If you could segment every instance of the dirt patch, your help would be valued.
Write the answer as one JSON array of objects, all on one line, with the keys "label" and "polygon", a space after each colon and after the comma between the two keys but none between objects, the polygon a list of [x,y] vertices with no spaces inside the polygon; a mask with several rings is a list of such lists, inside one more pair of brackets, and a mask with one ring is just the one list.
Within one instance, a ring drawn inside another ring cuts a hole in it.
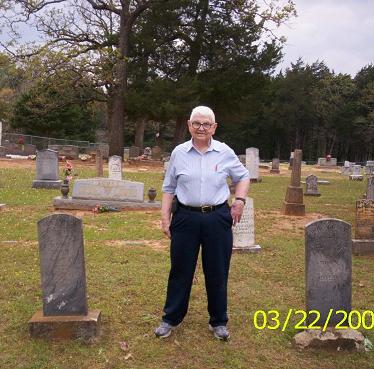
[{"label": "dirt patch", "polygon": [[327,218],[323,214],[317,213],[308,213],[304,216],[288,216],[284,215],[279,211],[270,211],[256,210],[255,215],[258,220],[265,219],[272,225],[268,229],[268,233],[274,234],[287,231],[291,231],[299,233],[303,233],[304,231],[305,225],[316,220]]},{"label": "dirt patch", "polygon": [[165,240],[116,240],[106,241],[105,244],[111,246],[129,247],[136,246],[134,247],[141,246],[141,247],[145,246],[158,251],[162,250],[164,251],[168,249],[169,247],[169,242],[165,237]]}]

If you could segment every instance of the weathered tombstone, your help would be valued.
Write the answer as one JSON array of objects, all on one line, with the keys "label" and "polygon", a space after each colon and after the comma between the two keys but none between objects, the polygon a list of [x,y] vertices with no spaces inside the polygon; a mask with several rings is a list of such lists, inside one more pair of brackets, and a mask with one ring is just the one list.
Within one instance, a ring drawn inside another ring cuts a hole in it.
[{"label": "weathered tombstone", "polygon": [[140,148],[136,146],[131,146],[130,148],[129,155],[130,159],[133,158],[135,158],[139,156],[140,154]]},{"label": "weathered tombstone", "polygon": [[160,160],[161,158],[161,148],[158,146],[154,146],[152,149],[152,159],[156,160]]},{"label": "weathered tombstone", "polygon": [[326,167],[324,168],[333,167],[337,165],[337,158],[330,158],[328,161],[327,158],[318,158],[318,160],[317,164],[321,167]]},{"label": "weathered tombstone", "polygon": [[170,161],[164,161],[163,168],[163,178],[165,177],[167,170],[169,166]]},{"label": "weathered tombstone", "polygon": [[245,166],[246,164],[246,155],[239,154],[241,155],[237,155],[241,163]]},{"label": "weathered tombstone", "polygon": [[307,323],[314,326],[293,336],[296,348],[303,349],[308,347],[362,351],[365,351],[365,337],[359,331],[346,327],[342,329],[335,328],[336,324],[348,325],[346,318],[340,311],[344,311],[348,316],[351,311],[352,281],[351,238],[351,225],[338,219],[323,219],[308,224],[305,228],[305,254],[306,268],[305,272],[306,290],[306,303]]},{"label": "weathered tombstone", "polygon": [[355,235],[355,239],[353,239],[352,248],[354,254],[370,254],[374,253],[374,200],[365,199],[356,201],[356,220]]},{"label": "weathered tombstone", "polygon": [[29,332],[32,337],[65,338],[82,338],[87,341],[99,335],[101,315],[99,310],[88,311],[87,299],[82,220],[67,214],[54,214],[45,217],[38,222],[38,232],[40,259],[40,265],[43,305],[43,311],[36,312],[29,322]]},{"label": "weathered tombstone", "polygon": [[347,176],[351,174],[350,169],[351,169],[350,162],[345,160],[344,165],[341,169],[341,175],[347,175]]},{"label": "weathered tombstone", "polygon": [[108,166],[109,170],[109,179],[123,180],[122,179],[122,158],[119,156],[116,155],[109,157],[109,162]]},{"label": "weathered tombstone", "polygon": [[304,194],[306,196],[319,196],[321,195],[318,190],[318,178],[314,175],[310,175],[306,177],[306,190]]},{"label": "weathered tombstone", "polygon": [[[329,315],[330,309],[334,309],[328,322],[328,326],[334,326],[339,323],[342,319],[341,315],[334,313],[338,310],[345,310],[348,314],[351,310],[352,277],[351,244],[351,225],[338,219],[323,219],[308,224],[305,228],[305,252],[306,268],[305,272],[306,290],[306,311],[317,310],[320,314],[320,318],[316,321],[315,325],[324,325]],[[308,317],[310,321],[314,320],[315,316],[309,313]]]},{"label": "weathered tombstone", "polygon": [[353,165],[353,171],[351,175],[349,176],[349,180],[353,180],[362,181],[363,179],[363,175],[361,173],[361,165]]},{"label": "weathered tombstone", "polygon": [[293,150],[290,154],[289,165],[288,169],[291,170],[292,170],[294,156],[294,152]]},{"label": "weathered tombstone", "polygon": [[130,148],[128,147],[124,147],[124,149],[123,160],[126,161],[130,158]]},{"label": "weathered tombstone", "polygon": [[238,251],[254,252],[258,252],[262,249],[260,246],[255,244],[254,227],[254,216],[253,199],[246,196],[246,203],[244,207],[242,216],[241,221],[232,228],[233,232],[233,250]]},{"label": "weathered tombstone", "polygon": [[371,177],[368,177],[367,189],[366,194],[366,200],[374,200],[374,176],[369,176]]},{"label": "weathered tombstone", "polygon": [[68,159],[78,159],[79,157],[79,147],[74,145],[48,145],[48,149],[50,149],[58,152],[58,155],[63,156],[64,156]]},{"label": "weathered tombstone", "polygon": [[96,159],[95,157],[96,163],[96,176],[99,177],[103,177],[103,158],[102,153],[100,149],[97,149],[96,152]]},{"label": "weathered tombstone", "polygon": [[261,182],[261,179],[259,175],[259,149],[257,148],[252,147],[246,149],[246,166],[249,172],[251,182]]},{"label": "weathered tombstone", "polygon": [[58,155],[56,151],[51,150],[47,149],[48,150],[41,150],[37,152],[36,161],[36,178],[33,182],[32,187],[35,188],[60,189],[62,181],[58,179],[59,174],[58,167]]},{"label": "weathered tombstone", "polygon": [[19,144],[15,143],[5,142],[4,145],[5,150],[7,155],[21,155],[19,156],[34,155],[36,152],[36,147],[35,145],[27,144]]},{"label": "weathered tombstone", "polygon": [[303,191],[300,184],[301,176],[301,168],[302,154],[302,150],[295,149],[294,153],[293,164],[291,176],[291,182],[290,186],[288,186],[284,202],[282,208],[282,213],[286,215],[292,215],[301,216],[305,215],[305,206],[303,203]]},{"label": "weathered tombstone", "polygon": [[136,209],[140,210],[149,209],[160,209],[160,202],[149,203],[144,201],[144,183],[124,180],[115,180],[107,178],[91,178],[89,179],[79,179],[75,180],[72,192],[72,197],[68,198],[58,197],[54,198],[53,205],[57,209],[91,210],[97,206],[107,206],[119,209]]},{"label": "weathered tombstone", "polygon": [[[365,174],[368,175],[374,175],[374,161],[367,161],[365,168]],[[1,146],[1,141],[0,144]]]},{"label": "weathered tombstone", "polygon": [[273,158],[272,161],[272,167],[270,171],[270,173],[275,173],[279,174],[280,172],[280,162],[278,158]]}]

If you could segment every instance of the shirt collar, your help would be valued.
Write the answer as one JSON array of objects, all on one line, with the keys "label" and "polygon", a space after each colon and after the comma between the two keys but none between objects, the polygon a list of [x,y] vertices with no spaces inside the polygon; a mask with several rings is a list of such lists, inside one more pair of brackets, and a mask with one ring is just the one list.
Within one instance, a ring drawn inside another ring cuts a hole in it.
[{"label": "shirt collar", "polygon": [[[213,150],[218,152],[220,151],[219,142],[211,138],[210,146],[209,147],[206,152],[213,151]],[[186,150],[187,152],[194,148],[192,141],[192,137],[187,143]]]}]

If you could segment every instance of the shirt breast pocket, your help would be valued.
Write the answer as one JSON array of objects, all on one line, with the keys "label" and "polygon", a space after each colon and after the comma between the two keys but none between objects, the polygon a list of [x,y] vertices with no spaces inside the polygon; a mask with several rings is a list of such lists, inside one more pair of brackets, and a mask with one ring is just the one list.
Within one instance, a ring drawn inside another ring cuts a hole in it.
[{"label": "shirt breast pocket", "polygon": [[227,176],[226,172],[222,171],[218,171],[214,173],[213,178],[214,178],[213,182],[216,188],[221,188],[226,185],[227,181],[226,180]]}]

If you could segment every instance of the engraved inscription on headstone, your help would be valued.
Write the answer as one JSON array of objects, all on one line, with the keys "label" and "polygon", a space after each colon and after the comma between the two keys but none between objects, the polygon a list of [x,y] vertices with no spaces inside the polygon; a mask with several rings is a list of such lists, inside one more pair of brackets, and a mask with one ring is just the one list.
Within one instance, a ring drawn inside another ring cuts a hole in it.
[{"label": "engraved inscription on headstone", "polygon": [[[345,310],[348,314],[351,310],[352,267],[351,256],[351,225],[338,219],[323,219],[308,224],[305,228],[305,251],[306,269],[305,273],[306,287],[306,311],[317,310],[320,314],[320,319],[315,324],[320,326],[324,326],[331,308],[335,312],[338,310]],[[342,316],[333,313],[329,320],[329,326],[334,326],[342,320]],[[310,314],[310,320],[314,320],[315,314]]]},{"label": "engraved inscription on headstone", "polygon": [[374,176],[370,176],[369,175],[368,180],[366,195],[366,200],[374,200]]},{"label": "engraved inscription on headstone", "polygon": [[82,220],[73,216],[65,214],[55,214],[46,217],[38,222],[38,234],[40,255],[41,275],[43,298],[43,312],[45,316],[80,315],[87,315],[86,281],[85,270]]},{"label": "engraved inscription on headstone", "polygon": [[369,239],[374,240],[374,200],[357,200],[356,203],[356,224],[355,239]]},{"label": "engraved inscription on headstone", "polygon": [[244,207],[242,217],[240,222],[236,224],[233,228],[233,249],[236,250],[259,251],[262,248],[258,245],[255,245],[254,224],[254,216],[253,199],[246,196],[246,203]]},{"label": "engraved inscription on headstone", "polygon": [[306,196],[320,196],[320,194],[318,190],[318,178],[314,175],[310,175],[306,177],[306,190],[304,194]]},{"label": "engraved inscription on headstone", "polygon": [[114,155],[109,158],[109,179],[123,180],[122,179],[122,159],[120,156]]}]

